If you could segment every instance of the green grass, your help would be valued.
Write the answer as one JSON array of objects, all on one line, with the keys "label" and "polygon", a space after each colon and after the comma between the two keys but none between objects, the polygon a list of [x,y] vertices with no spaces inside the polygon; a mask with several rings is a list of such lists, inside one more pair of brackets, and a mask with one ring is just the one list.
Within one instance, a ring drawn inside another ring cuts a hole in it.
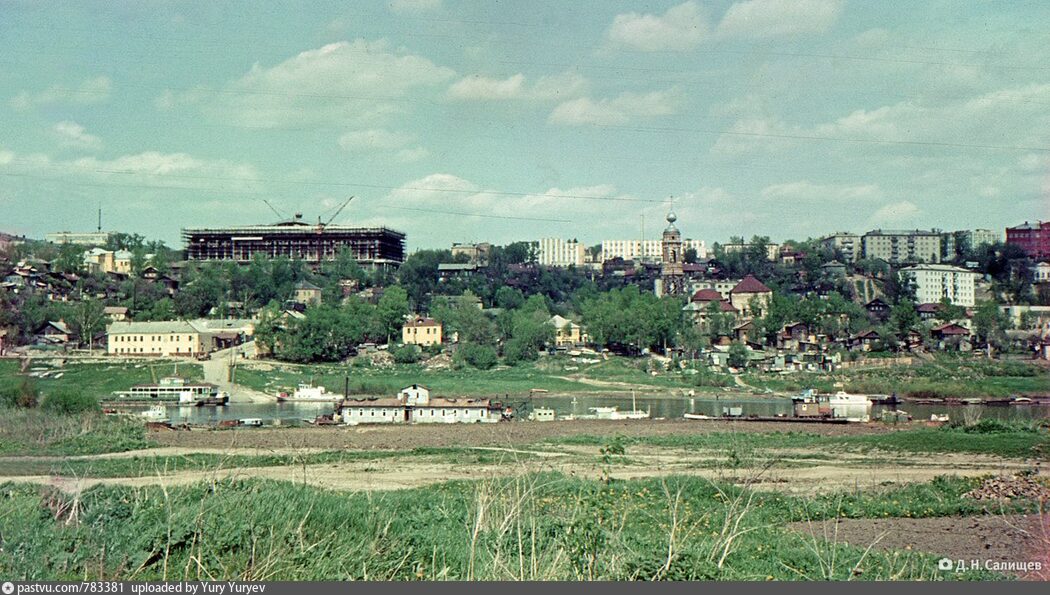
[{"label": "green grass", "polygon": [[[220,481],[168,488],[97,486],[75,497],[34,486],[0,485],[0,528],[6,545],[0,552],[0,573],[15,580],[180,579],[302,580],[613,579],[845,580],[861,570],[863,579],[948,579],[1001,578],[987,573],[938,573],[935,554],[906,551],[885,552],[837,543],[818,542],[783,528],[785,522],[835,514],[842,510],[877,517],[882,512],[910,512],[910,503],[883,510],[888,494],[811,500],[774,495],[753,494],[744,488],[715,484],[699,478],[673,478],[605,483],[547,474],[477,482],[452,482],[420,489],[349,495],[286,482]],[[965,511],[959,503],[962,484],[948,480],[913,490],[903,502],[934,499],[937,511]]]},{"label": "green grass", "polygon": [[[842,436],[833,436],[802,432],[716,432],[697,434],[651,436],[632,438],[614,438],[632,444],[704,450],[735,450],[746,451],[756,449],[799,448],[826,449],[844,448],[861,451],[876,449],[888,451],[986,454],[1016,458],[1050,459],[1050,432],[1034,424],[996,422],[988,425],[985,431],[950,426],[904,430],[883,433]],[[551,440],[552,443],[604,446],[614,439],[607,436],[576,435]]]},{"label": "green grass", "polygon": [[118,452],[147,448],[151,445],[142,422],[97,414],[59,415],[33,409],[0,408],[0,455],[85,455]]},{"label": "green grass", "polygon": [[173,375],[177,369],[178,375],[190,380],[198,381],[203,379],[203,371],[201,365],[196,363],[166,363],[151,361],[127,364],[121,363],[80,363],[70,362],[60,368],[51,364],[52,360],[38,360],[33,360],[29,368],[45,368],[50,371],[61,372],[62,378],[32,378],[19,374],[19,363],[12,360],[0,360],[0,390],[13,386],[19,386],[27,377],[44,395],[62,389],[72,389],[88,391],[100,400],[111,399],[114,391],[125,390],[135,384],[151,383],[165,376]]}]

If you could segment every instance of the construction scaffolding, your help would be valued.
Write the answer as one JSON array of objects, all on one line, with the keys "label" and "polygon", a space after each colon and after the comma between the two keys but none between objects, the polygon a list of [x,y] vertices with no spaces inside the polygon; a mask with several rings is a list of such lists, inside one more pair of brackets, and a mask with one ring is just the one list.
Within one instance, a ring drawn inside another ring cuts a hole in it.
[{"label": "construction scaffolding", "polygon": [[341,250],[348,249],[360,265],[373,267],[398,266],[405,260],[405,234],[385,227],[366,228],[305,223],[298,219],[271,225],[243,226],[219,228],[191,228],[182,230],[188,260],[229,260],[247,263],[258,253],[271,258],[281,256],[316,263],[335,260]]}]

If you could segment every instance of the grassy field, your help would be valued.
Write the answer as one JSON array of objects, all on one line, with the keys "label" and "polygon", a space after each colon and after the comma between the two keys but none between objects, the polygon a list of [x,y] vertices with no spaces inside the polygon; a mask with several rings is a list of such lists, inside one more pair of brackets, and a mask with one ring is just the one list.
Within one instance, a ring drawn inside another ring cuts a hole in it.
[{"label": "grassy field", "polygon": [[86,455],[142,449],[150,446],[144,424],[140,421],[109,417],[101,414],[57,415],[38,410],[30,410],[11,408],[0,408],[0,455]]},{"label": "grassy field", "polygon": [[747,488],[688,477],[608,482],[544,474],[497,480],[446,483],[419,489],[349,495],[286,482],[257,481],[219,481],[165,489],[150,487],[95,487],[76,496],[24,485],[0,485],[0,528],[6,542],[19,545],[0,549],[0,573],[16,580],[168,579],[315,580],[642,579],[837,580],[1001,578],[984,572],[939,574],[934,555],[911,551],[880,551],[809,538],[783,528],[785,522],[836,517],[936,516],[975,511],[975,505],[960,496],[974,485],[973,481],[945,479],[910,488],[809,499],[754,492]]},{"label": "grassy field", "polygon": [[[134,384],[151,383],[163,377],[174,375],[177,370],[178,375],[189,380],[203,380],[203,370],[199,363],[180,363],[145,361],[141,363],[82,363],[70,361],[60,367],[51,360],[34,361],[30,366],[30,370],[42,368],[51,373],[45,378],[34,378],[19,374],[19,362],[10,359],[0,360],[0,390],[13,386],[19,386],[24,379],[28,379],[45,395],[50,392],[62,389],[75,389],[84,390],[101,399],[110,398],[114,391],[127,389]],[[62,374],[60,378],[53,377],[58,373]]]},{"label": "grassy field", "polygon": [[985,454],[1006,457],[1050,460],[1050,431],[1033,423],[1005,423],[988,420],[969,427],[922,428],[883,433],[840,436],[825,435],[802,432],[748,433],[740,432],[715,432],[702,434],[651,436],[635,438],[608,436],[579,435],[552,441],[552,443],[598,445],[606,445],[616,440],[621,443],[704,450],[739,450],[784,448],[811,449],[817,454],[835,449],[858,451],[878,450],[926,453],[961,453]]},{"label": "grassy field", "polygon": [[416,383],[423,384],[442,394],[457,395],[523,395],[535,388],[557,393],[576,393],[629,392],[633,385],[641,389],[658,390],[686,387],[685,375],[661,373],[655,377],[646,371],[646,361],[617,358],[593,364],[580,364],[563,357],[554,357],[514,367],[503,366],[484,371],[472,369],[443,369],[429,370],[420,364],[397,365],[387,368],[360,366],[320,365],[296,366],[267,362],[263,368],[249,366],[238,368],[235,381],[252,389],[270,393],[293,390],[299,382],[313,382],[340,394],[344,387],[344,377],[349,374],[351,394],[393,394],[406,386]]}]

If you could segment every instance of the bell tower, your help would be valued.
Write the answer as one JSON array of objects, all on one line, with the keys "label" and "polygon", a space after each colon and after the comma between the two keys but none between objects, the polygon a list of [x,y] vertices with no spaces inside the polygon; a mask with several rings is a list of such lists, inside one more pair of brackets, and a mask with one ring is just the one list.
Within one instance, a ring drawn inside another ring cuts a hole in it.
[{"label": "bell tower", "polygon": [[663,295],[679,295],[685,292],[683,261],[684,263],[683,245],[680,232],[675,225],[677,218],[672,206],[666,217],[668,224],[662,235],[661,282]]}]

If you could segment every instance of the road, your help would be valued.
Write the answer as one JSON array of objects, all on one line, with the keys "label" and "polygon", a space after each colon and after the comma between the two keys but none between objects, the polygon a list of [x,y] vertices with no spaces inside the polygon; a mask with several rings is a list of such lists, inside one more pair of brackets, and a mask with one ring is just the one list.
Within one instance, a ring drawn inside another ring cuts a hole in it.
[{"label": "road", "polygon": [[253,340],[241,345],[227,349],[213,352],[210,359],[201,362],[205,381],[219,386],[220,390],[228,392],[231,397],[231,402],[244,403],[266,403],[275,401],[276,397],[239,385],[230,382],[230,365],[244,358],[253,358],[255,354],[255,345]]}]

